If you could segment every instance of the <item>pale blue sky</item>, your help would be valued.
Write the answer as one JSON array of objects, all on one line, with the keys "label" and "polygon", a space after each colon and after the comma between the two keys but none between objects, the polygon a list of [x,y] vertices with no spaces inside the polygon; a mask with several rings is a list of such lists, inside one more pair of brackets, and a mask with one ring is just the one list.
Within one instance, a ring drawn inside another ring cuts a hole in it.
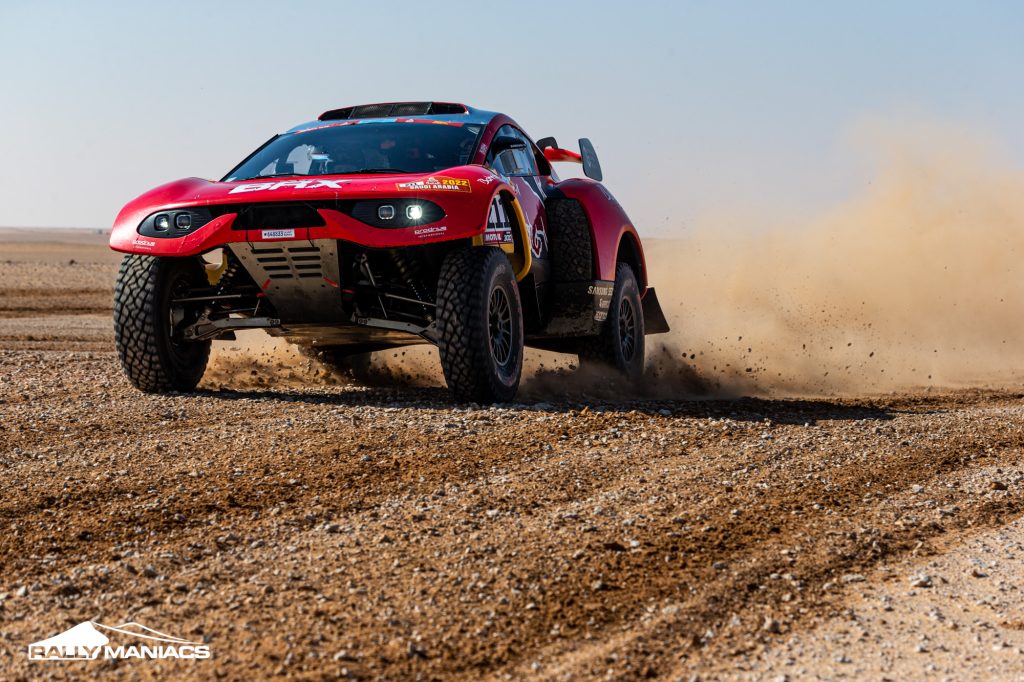
[{"label": "pale blue sky", "polygon": [[334,107],[376,101],[446,99],[511,114],[536,138],[554,134],[564,146],[585,135],[596,143],[607,181],[643,233],[676,234],[697,215],[725,207],[797,206],[815,210],[855,191],[868,180],[841,142],[849,127],[866,118],[903,121],[928,120],[976,131],[997,140],[1012,161],[1024,164],[1024,2],[948,2],[416,2],[60,2],[0,0],[0,226],[109,226],[122,204],[154,185],[184,176],[219,177],[268,136]]}]

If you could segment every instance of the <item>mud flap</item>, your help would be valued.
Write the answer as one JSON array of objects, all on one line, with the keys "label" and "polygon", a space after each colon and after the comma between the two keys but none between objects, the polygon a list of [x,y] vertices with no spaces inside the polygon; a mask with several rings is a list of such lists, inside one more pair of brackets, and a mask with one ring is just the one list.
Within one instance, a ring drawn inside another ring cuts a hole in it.
[{"label": "mud flap", "polygon": [[599,334],[602,323],[606,320],[615,282],[599,280],[591,281],[555,283],[549,293],[550,308],[556,312],[545,327],[543,333],[543,337],[575,337]]},{"label": "mud flap", "polygon": [[645,335],[667,333],[670,329],[659,302],[654,287],[649,287],[645,293],[641,300],[643,310]]}]

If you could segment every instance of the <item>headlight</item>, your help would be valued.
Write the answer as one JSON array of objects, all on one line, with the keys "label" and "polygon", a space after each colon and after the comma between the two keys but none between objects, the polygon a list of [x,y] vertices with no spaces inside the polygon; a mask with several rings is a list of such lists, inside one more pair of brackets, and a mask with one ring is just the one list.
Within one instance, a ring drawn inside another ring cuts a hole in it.
[{"label": "headlight", "polygon": [[162,238],[179,238],[196,231],[212,220],[214,216],[208,207],[191,207],[190,208],[172,209],[153,214],[144,219],[137,229],[138,233],[144,236]]},{"label": "headlight", "polygon": [[341,210],[356,219],[366,224],[380,228],[398,229],[432,224],[445,218],[445,211],[438,205],[428,200],[421,199],[390,198],[381,200],[356,200],[349,205],[342,206]]}]

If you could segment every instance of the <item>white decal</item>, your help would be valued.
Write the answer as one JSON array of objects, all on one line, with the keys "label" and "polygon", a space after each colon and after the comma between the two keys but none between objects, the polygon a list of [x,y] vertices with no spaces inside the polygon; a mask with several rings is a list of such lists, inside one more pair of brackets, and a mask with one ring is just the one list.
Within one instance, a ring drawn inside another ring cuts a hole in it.
[{"label": "white decal", "polygon": [[485,185],[488,185],[495,181],[499,179],[496,175],[489,175],[485,177],[478,178],[478,182],[479,182]]},{"label": "white decal", "polygon": [[447,232],[447,226],[436,226],[434,227],[427,227],[414,230],[414,234],[421,237],[428,237]]},{"label": "white decal", "polygon": [[538,216],[537,222],[534,226],[533,233],[531,240],[531,251],[535,257],[541,257],[543,253],[547,248],[548,244],[547,239],[546,228],[542,217]]},{"label": "white decal", "polygon": [[[172,636],[131,621],[114,627],[90,621],[85,621],[61,633],[28,646],[28,658],[34,661],[67,660],[126,659],[137,658],[160,659],[207,659],[211,657],[209,645]],[[108,633],[120,640],[132,643],[112,645]]]},{"label": "white decal", "polygon": [[262,230],[261,235],[263,240],[282,239],[291,239],[295,237],[295,229],[271,229],[269,230]]},{"label": "white decal", "polygon": [[154,241],[142,239],[133,239],[132,245],[142,248],[152,248],[156,246],[156,242]]},{"label": "white decal", "polygon": [[268,190],[272,191],[282,188],[307,189],[319,189],[323,188],[336,189],[342,189],[341,184],[345,181],[339,180],[320,179],[294,180],[290,180],[274,182],[251,183],[247,184],[239,185],[230,190],[229,194],[241,193]]}]

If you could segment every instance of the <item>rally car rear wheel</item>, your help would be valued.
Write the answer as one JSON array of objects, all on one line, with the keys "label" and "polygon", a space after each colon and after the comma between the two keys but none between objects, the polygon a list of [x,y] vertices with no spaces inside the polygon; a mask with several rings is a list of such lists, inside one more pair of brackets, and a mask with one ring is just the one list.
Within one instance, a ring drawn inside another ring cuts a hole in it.
[{"label": "rally car rear wheel", "polygon": [[523,321],[518,287],[509,260],[501,250],[491,247],[473,247],[448,254],[442,266],[438,284],[437,308],[438,349],[446,381],[455,399],[483,403],[510,401],[518,391],[523,359]]},{"label": "rally car rear wheel", "polygon": [[643,375],[645,349],[643,311],[637,282],[632,269],[628,264],[620,263],[616,269],[616,278],[607,318],[598,337],[584,340],[579,353],[581,366],[609,366],[631,381],[639,380]]},{"label": "rally car rear wheel", "polygon": [[115,290],[114,311],[115,343],[122,368],[133,385],[146,392],[161,393],[173,391],[189,391],[195,388],[205,372],[210,352],[211,341],[186,341],[181,334],[181,327],[195,321],[201,311],[171,306],[172,300],[206,284],[206,277],[202,266],[196,258],[163,258],[139,255],[127,255],[122,261]]}]

